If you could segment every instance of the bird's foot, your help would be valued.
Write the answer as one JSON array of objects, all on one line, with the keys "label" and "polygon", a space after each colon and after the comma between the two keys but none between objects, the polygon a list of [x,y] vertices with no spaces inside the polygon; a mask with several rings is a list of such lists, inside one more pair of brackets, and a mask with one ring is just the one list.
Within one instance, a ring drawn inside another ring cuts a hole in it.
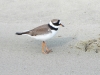
[{"label": "bird's foot", "polygon": [[47,52],[43,51],[41,52],[44,54],[49,54]]},{"label": "bird's foot", "polygon": [[51,50],[48,50],[47,48],[46,52],[47,54],[54,51]]},{"label": "bird's foot", "polygon": [[50,50],[45,50],[47,51],[42,51],[43,54],[49,54],[49,53],[54,51]]}]

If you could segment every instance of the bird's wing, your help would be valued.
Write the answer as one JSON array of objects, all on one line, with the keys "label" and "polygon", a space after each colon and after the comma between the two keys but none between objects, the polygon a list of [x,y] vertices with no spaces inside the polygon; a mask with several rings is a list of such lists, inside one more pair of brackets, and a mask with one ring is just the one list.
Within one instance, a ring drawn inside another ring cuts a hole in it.
[{"label": "bird's wing", "polygon": [[38,27],[31,30],[30,29],[30,33],[28,33],[32,36],[40,35],[50,33],[48,32],[52,32],[51,31],[47,24],[45,25],[43,25]]}]

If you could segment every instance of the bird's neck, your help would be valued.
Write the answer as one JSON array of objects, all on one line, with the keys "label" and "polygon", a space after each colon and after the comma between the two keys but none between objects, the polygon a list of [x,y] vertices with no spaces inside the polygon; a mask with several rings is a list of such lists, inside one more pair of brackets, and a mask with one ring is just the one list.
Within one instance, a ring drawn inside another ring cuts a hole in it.
[{"label": "bird's neck", "polygon": [[53,30],[57,31],[58,29],[59,28],[55,28],[49,24],[48,25],[51,30]]}]

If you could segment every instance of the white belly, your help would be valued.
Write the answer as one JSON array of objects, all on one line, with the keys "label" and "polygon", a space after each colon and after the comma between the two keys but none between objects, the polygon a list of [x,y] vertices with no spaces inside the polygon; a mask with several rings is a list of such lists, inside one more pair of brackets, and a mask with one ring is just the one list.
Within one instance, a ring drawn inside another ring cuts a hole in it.
[{"label": "white belly", "polygon": [[45,34],[43,35],[32,36],[28,35],[32,38],[36,38],[34,39],[39,40],[44,41],[49,39],[53,37],[57,32],[58,31],[52,30],[52,33]]}]

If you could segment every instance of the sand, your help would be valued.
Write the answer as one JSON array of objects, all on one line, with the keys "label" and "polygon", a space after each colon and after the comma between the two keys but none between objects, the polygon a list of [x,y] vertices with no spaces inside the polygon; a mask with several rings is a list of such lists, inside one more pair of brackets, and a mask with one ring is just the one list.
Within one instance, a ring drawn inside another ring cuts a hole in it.
[{"label": "sand", "polygon": [[[48,0],[1,0],[0,3],[0,75],[100,75],[100,1],[98,0]],[[33,28],[43,24],[47,23],[52,19],[56,18],[60,19],[65,26],[66,27],[60,27],[58,32],[56,36],[53,38],[47,41],[46,42],[49,48],[53,50],[54,51],[48,54],[42,54],[41,49],[41,41],[38,41],[27,36],[19,36],[15,35],[16,32],[21,31],[33,29]]]}]

